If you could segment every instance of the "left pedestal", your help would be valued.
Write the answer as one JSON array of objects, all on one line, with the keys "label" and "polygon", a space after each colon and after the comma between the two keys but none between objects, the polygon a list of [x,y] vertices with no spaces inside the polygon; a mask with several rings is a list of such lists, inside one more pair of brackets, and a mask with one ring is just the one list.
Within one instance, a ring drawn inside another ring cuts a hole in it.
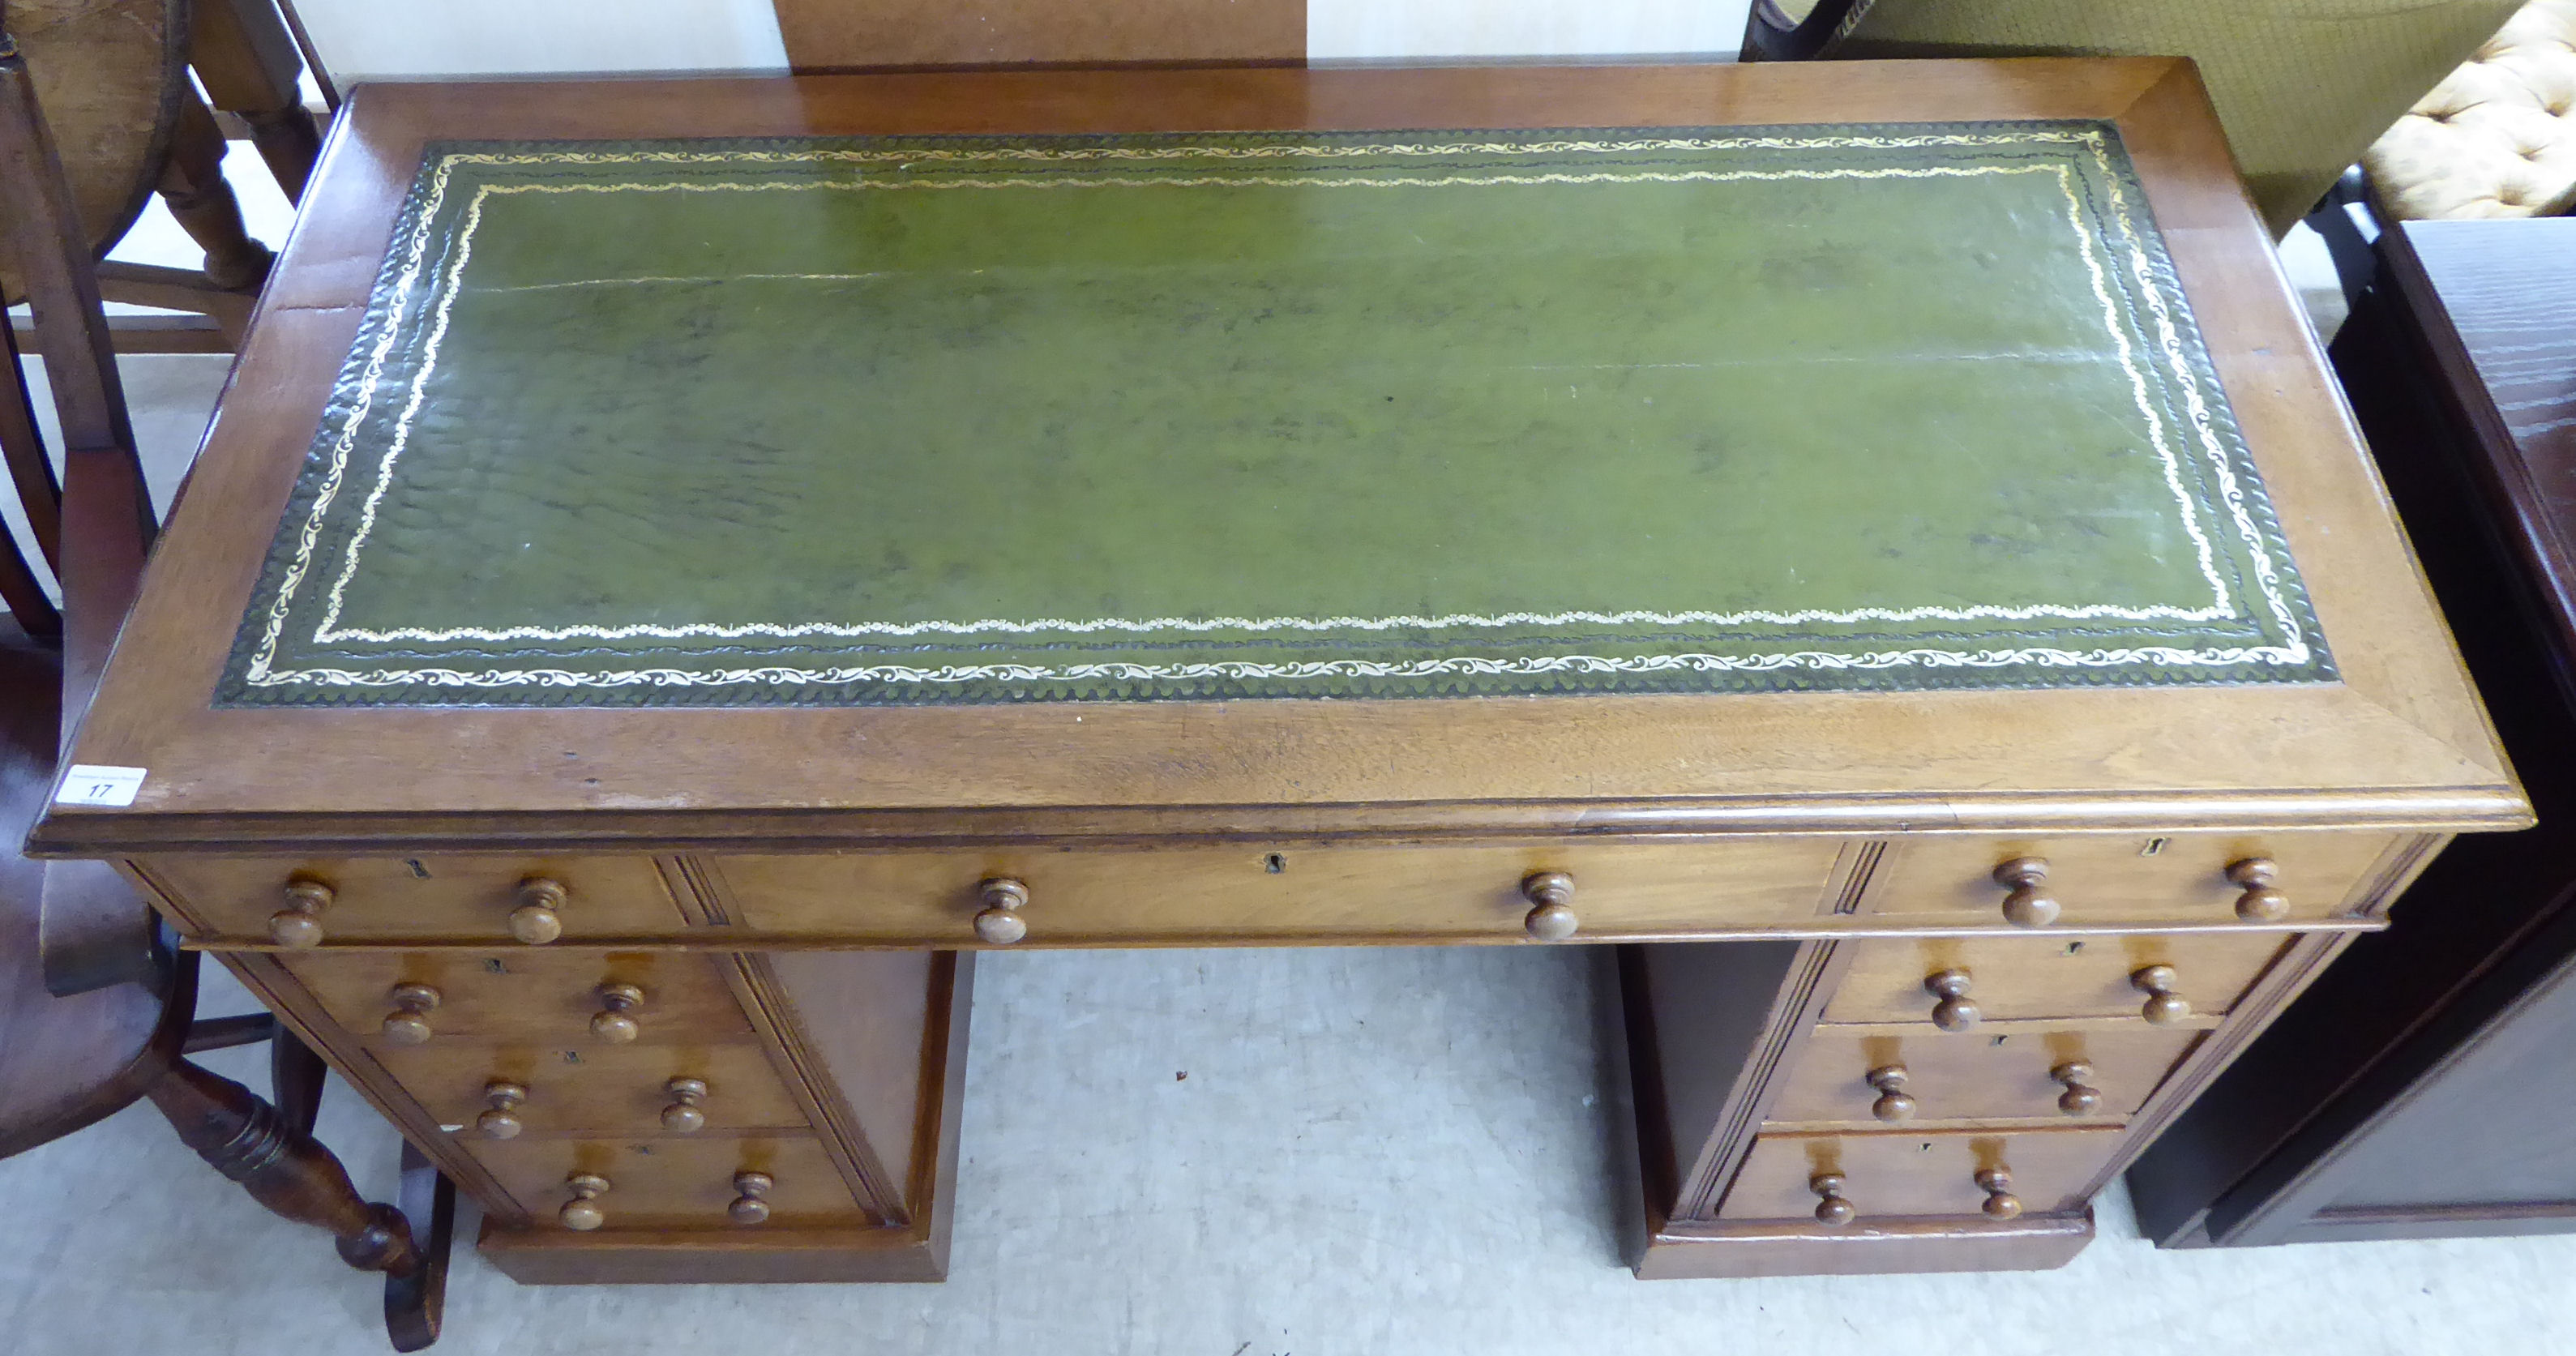
[{"label": "left pedestal", "polygon": [[508,949],[442,947],[219,952],[223,960],[486,1211],[480,1246],[501,1271],[526,1284],[931,1281],[944,1279],[972,974],[972,953],[906,951],[758,953],[524,945]]}]

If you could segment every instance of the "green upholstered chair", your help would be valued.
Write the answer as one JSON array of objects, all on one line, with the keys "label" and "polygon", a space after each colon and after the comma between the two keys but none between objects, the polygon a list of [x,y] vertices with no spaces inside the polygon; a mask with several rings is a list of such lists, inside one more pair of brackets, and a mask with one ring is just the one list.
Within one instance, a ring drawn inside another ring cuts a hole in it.
[{"label": "green upholstered chair", "polygon": [[2069,55],[2184,55],[2196,61],[2253,196],[2276,235],[2298,222],[2378,137],[2511,18],[2523,0],[1756,0],[1743,45],[1747,60]]}]

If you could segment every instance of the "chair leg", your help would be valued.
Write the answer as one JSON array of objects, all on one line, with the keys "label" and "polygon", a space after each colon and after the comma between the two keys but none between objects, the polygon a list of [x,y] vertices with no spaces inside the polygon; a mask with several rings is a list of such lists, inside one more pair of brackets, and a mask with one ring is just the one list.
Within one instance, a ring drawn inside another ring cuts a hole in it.
[{"label": "chair leg", "polygon": [[398,1352],[418,1351],[431,1345],[439,1338],[455,1215],[455,1186],[408,1140],[403,1147],[399,1204],[419,1245],[420,1265],[406,1275],[388,1275],[384,1292],[384,1318],[391,1343]]},{"label": "chair leg", "polygon": [[[0,460],[28,512],[39,556],[56,568],[59,549],[58,489],[24,382],[13,327],[0,315],[0,411]],[[0,605],[31,637],[59,637],[62,619],[12,535],[0,531]]]},{"label": "chair leg", "polygon": [[320,128],[303,105],[297,77],[302,66],[295,39],[272,0],[199,0],[191,6],[190,66],[214,106],[240,116],[252,131],[252,140],[291,203],[299,202],[320,151]]},{"label": "chair leg", "polygon": [[187,1146],[275,1214],[331,1232],[343,1261],[360,1270],[385,1272],[389,1277],[411,1277],[424,1261],[404,1213],[390,1205],[367,1202],[356,1192],[339,1160],[309,1135],[293,1128],[279,1110],[241,1085],[181,1059],[147,1093]]},{"label": "chair leg", "polygon": [[248,235],[236,196],[220,172],[226,143],[210,109],[191,92],[185,95],[159,191],[177,221],[206,253],[205,274],[216,289],[254,293],[265,280],[274,258],[268,247]]},{"label": "chair leg", "polygon": [[272,1098],[290,1126],[309,1134],[315,1124],[327,1069],[321,1058],[282,1024],[276,1024],[270,1039]]}]

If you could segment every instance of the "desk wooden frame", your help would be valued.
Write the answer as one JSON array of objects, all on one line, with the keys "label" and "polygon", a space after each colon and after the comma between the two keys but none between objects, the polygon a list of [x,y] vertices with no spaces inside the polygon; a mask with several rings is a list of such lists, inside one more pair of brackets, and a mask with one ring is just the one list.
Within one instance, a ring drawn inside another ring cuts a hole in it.
[{"label": "desk wooden frame", "polygon": [[[706,855],[1029,849],[1116,852],[1217,844],[1290,852],[1368,845],[1517,843],[1539,861],[1556,845],[1613,841],[1724,845],[1807,837],[1843,842],[1812,918],[1751,924],[1728,917],[1580,935],[1579,940],[1777,939],[1795,951],[1744,1028],[1708,1125],[1669,1121],[1646,991],[1747,964],[1729,948],[1652,948],[1629,958],[1651,1225],[1640,1271],[1653,1275],[2050,1264],[2082,1245],[2090,1216],[2046,1210],[2013,1222],[1900,1221],[1854,1234],[1714,1218],[1772,1084],[1851,961],[1836,939],[1992,933],[2001,921],[1847,918],[1828,897],[1861,899],[1880,850],[1897,836],[1973,834],[2014,851],[2084,835],[2219,834],[2261,852],[2269,834],[2369,830],[2388,837],[2379,863],[2328,916],[2275,929],[2291,946],[2132,1119],[2128,1145],[2095,1176],[2104,1181],[2455,832],[2521,827],[2529,816],[2187,61],[2159,58],[1655,67],[1049,71],[694,81],[382,85],[359,90],[339,123],[178,510],[67,761],[149,769],[132,808],[56,808],[34,831],[33,852],[122,860],[139,883],[169,858],[422,857],[446,853],[653,856],[702,910],[666,934],[568,939],[564,946],[694,948],[739,955],[890,946],[973,948],[966,928],[894,939],[722,927],[689,872]],[[2316,686],[636,711],[589,709],[212,709],[209,698],[426,141],[435,139],[1691,126],[2070,118],[2112,120],[2125,143],[2344,676]],[[218,951],[471,1190],[489,1182],[312,1004],[255,935],[210,926],[188,898],[153,896],[191,938]],[[1486,936],[1342,922],[1301,930],[1293,916],[1260,943],[1522,941],[1512,918]],[[1089,946],[1244,942],[1107,917],[1070,941]],[[798,1268],[687,1263],[536,1276],[799,1276]],[[2190,931],[2165,918],[2073,917],[2052,936]],[[321,950],[491,944],[486,937],[382,936]]]}]

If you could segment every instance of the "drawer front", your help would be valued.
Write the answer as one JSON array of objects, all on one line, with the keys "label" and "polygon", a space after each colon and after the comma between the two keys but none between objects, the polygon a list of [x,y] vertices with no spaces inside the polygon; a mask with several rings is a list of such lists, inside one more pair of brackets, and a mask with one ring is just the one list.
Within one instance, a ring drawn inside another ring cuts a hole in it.
[{"label": "drawer front", "polygon": [[511,1038],[584,1051],[618,1044],[595,1036],[590,1023],[608,1006],[598,992],[603,985],[630,985],[642,992],[642,1001],[625,1012],[635,1021],[638,1045],[749,1034],[751,1028],[722,977],[719,960],[681,952],[605,952],[521,947],[505,951],[350,952],[324,955],[277,952],[277,958],[345,1028],[383,1045],[383,1022],[402,1008],[394,989],[403,984],[425,985],[439,996],[436,1005],[414,1014],[431,1032],[426,1048],[454,1039]]},{"label": "drawer front", "polygon": [[[1861,1034],[1821,1026],[1806,1042],[1767,1114],[1770,1124],[1845,1125],[1864,1130],[1951,1120],[2036,1118],[2078,1120],[2120,1119],[2132,1114],[2201,1036],[2198,1031],[2151,1027],[2142,1022],[2114,1027],[1989,1026],[1965,1038],[1927,1028],[1917,1035]],[[1890,1123],[1872,1111],[1883,1092],[1868,1080],[1872,1072],[1894,1068],[1904,1071],[1896,1090],[1914,1103],[1912,1112]],[[2081,1064],[2061,1083],[2050,1071]],[[2088,1088],[2098,1095],[2089,1106],[2076,1088]]]},{"label": "drawer front", "polygon": [[[1851,942],[1855,955],[1824,1015],[1824,1021],[1844,1023],[1919,1023],[1930,1034],[1936,998],[1924,988],[1927,977],[1944,970],[1963,969],[1972,977],[1968,996],[1984,1019],[2141,1016],[2148,996],[2130,982],[2133,972],[2148,966],[2167,965],[2175,969],[2175,992],[2188,1001],[2195,1016],[2214,1016],[2225,1012],[2291,940],[2281,933],[2195,934],[2079,937],[1999,936]],[[1953,1038],[1971,1039],[1974,1028]]]},{"label": "drawer front", "polygon": [[[505,1107],[521,1135],[660,1136],[673,1133],[715,1134],[744,1130],[805,1130],[806,1119],[758,1045],[663,1044],[605,1045],[591,1041],[553,1046],[527,1044],[479,1045],[457,1041],[408,1049],[377,1044],[369,1054],[444,1127],[473,1139],[496,1138],[478,1127],[478,1118],[495,1106],[486,1089],[496,1080],[516,1085],[525,1095]],[[667,1086],[675,1079],[694,1079],[706,1086],[703,1095],[686,1099],[702,1119],[697,1131],[676,1130],[664,1120],[665,1111],[684,1101]]]},{"label": "drawer front", "polygon": [[1837,1173],[1845,1179],[1841,1194],[1857,1211],[1856,1223],[1865,1226],[1874,1219],[1941,1216],[1983,1218],[1988,1192],[1975,1180],[1982,1169],[2001,1167],[2010,1174],[2009,1191],[2029,1214],[2069,1212],[2085,1205],[2084,1189],[2120,1149],[2125,1132],[2106,1128],[1983,1134],[1762,1135],[1758,1139],[1719,1209],[1720,1219],[1813,1220],[1821,1198],[1810,1183],[1818,1174]]},{"label": "drawer front", "polygon": [[1356,847],[1222,846],[1108,852],[1019,848],[945,852],[727,857],[705,864],[731,920],[763,931],[945,946],[974,944],[979,882],[1000,876],[1024,883],[1029,899],[1020,909],[1029,945],[1151,941],[1273,941],[1306,938],[1476,940],[1522,939],[1532,905],[1521,885],[1534,872],[1570,873],[1578,938],[1799,923],[1817,915],[1842,846],[1835,839],[1688,843]]},{"label": "drawer front", "polygon": [[555,911],[562,941],[576,943],[587,938],[658,937],[680,934],[689,923],[651,857],[548,858],[532,857],[330,858],[288,859],[161,858],[139,864],[155,884],[171,893],[221,938],[263,943],[272,939],[271,918],[296,903],[287,894],[290,881],[311,880],[328,887],[330,897],[314,915],[321,940],[452,939],[490,944],[523,945],[511,932],[510,915],[521,906],[520,886],[530,880],[552,880],[564,889]]},{"label": "drawer front", "polygon": [[1899,838],[1888,845],[1863,896],[1862,911],[1943,924],[1977,925],[2007,921],[2002,907],[2012,887],[1996,879],[1998,866],[2021,859],[2037,859],[2047,870],[2037,889],[2060,906],[2056,921],[2065,925],[2218,923],[2241,919],[2237,907],[2249,887],[2228,877],[2230,866],[2255,860],[2272,862],[2271,887],[2286,903],[2275,913],[2252,907],[2255,922],[2321,919],[2345,915],[2350,897],[2398,840],[2381,832],[1995,838]]},{"label": "drawer front", "polygon": [[[755,1235],[763,1229],[858,1226],[870,1222],[815,1138],[779,1135],[719,1138],[630,1140],[527,1139],[459,1141],[524,1208],[538,1228],[564,1230],[559,1211],[574,1197],[565,1180],[578,1172],[607,1178],[610,1188],[595,1198],[607,1229],[712,1229]],[[732,1221],[727,1209],[737,1197],[734,1175],[745,1170],[768,1173],[774,1180],[766,1195],[772,1213],[763,1224],[745,1225]]]}]

